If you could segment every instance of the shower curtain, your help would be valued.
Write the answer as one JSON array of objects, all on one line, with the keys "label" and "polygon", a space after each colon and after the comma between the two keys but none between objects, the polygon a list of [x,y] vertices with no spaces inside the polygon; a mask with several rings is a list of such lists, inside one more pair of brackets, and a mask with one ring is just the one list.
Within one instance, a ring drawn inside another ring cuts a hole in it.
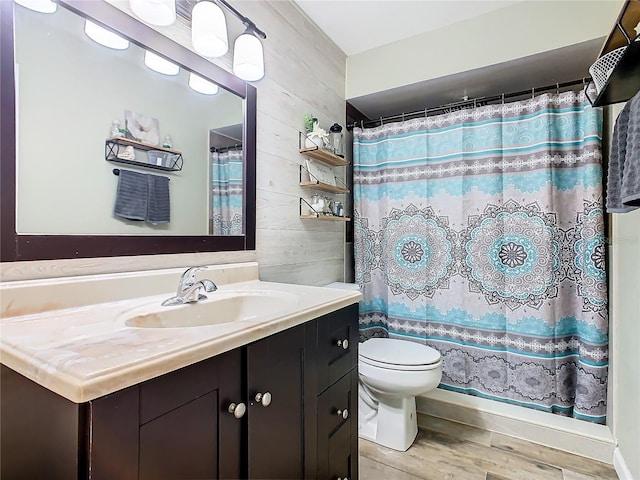
[{"label": "shower curtain", "polygon": [[243,208],[243,149],[230,149],[222,151],[212,151],[211,156],[211,212],[210,217],[211,225],[211,234],[216,235],[243,235],[243,220],[242,216]]},{"label": "shower curtain", "polygon": [[443,357],[442,388],[600,423],[605,421],[608,354],[608,329],[601,154],[602,112],[589,106],[583,93],[542,94],[530,100],[463,110],[366,129],[354,128],[354,231],[356,278],[365,293],[360,309],[361,340],[384,335],[424,343],[439,350]]}]

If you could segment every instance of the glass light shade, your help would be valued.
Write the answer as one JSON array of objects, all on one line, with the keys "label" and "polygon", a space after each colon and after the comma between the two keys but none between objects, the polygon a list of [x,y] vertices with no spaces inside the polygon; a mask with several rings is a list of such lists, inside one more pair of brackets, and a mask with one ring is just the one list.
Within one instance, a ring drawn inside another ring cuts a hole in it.
[{"label": "glass light shade", "polygon": [[129,41],[110,31],[88,20],[85,20],[85,32],[87,36],[96,42],[106,47],[118,50],[126,50],[129,46]]},{"label": "glass light shade", "polygon": [[129,6],[134,14],[147,23],[158,26],[167,26],[173,24],[176,19],[176,9],[175,0],[129,0]]},{"label": "glass light shade", "polygon": [[258,38],[249,32],[246,32],[237,38],[234,44],[233,73],[238,77],[246,81],[255,81],[261,79],[264,75],[264,56],[262,44]]},{"label": "glass light shade", "polygon": [[57,4],[49,0],[15,0],[15,4],[16,3],[22,6],[41,13],[54,13],[57,8]]},{"label": "glass light shade", "polygon": [[224,14],[220,7],[209,1],[201,0],[193,7],[191,20],[192,42],[193,47],[196,52],[206,57],[218,57],[227,53],[228,49],[228,41],[226,21]]},{"label": "glass light shade", "polygon": [[179,72],[179,66],[173,63],[168,61],[161,57],[149,51],[145,51],[145,57],[144,62],[146,66],[155,71],[162,74],[169,75],[177,75]]},{"label": "glass light shade", "polygon": [[219,89],[218,85],[215,84],[193,73],[190,73],[189,80],[189,86],[197,92],[207,95],[214,95],[218,93]]}]

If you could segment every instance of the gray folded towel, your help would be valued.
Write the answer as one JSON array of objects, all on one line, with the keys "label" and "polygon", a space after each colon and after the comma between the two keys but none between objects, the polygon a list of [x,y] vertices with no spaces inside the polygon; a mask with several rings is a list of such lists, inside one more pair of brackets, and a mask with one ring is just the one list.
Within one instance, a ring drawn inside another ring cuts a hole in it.
[{"label": "gray folded towel", "polygon": [[155,224],[170,223],[170,207],[169,184],[169,178],[160,176],[148,174],[148,201],[146,221]]},{"label": "gray folded towel", "polygon": [[148,182],[146,174],[121,169],[119,174],[114,211],[114,215],[122,217],[131,220],[137,220],[142,221],[146,219],[147,215],[148,191]]},{"label": "gray folded towel", "polygon": [[629,126],[627,134],[627,140],[626,153],[623,173],[622,177],[622,201],[624,205],[631,206],[635,209],[640,208],[640,91],[629,102],[630,106],[629,113]]},{"label": "gray folded towel", "polygon": [[640,92],[625,104],[616,121],[613,134],[609,163],[608,167],[606,208],[609,213],[625,213],[640,208]]},{"label": "gray folded towel", "polygon": [[114,211],[114,215],[131,220],[143,220],[153,224],[170,223],[170,210],[169,179],[165,177],[120,169]]}]

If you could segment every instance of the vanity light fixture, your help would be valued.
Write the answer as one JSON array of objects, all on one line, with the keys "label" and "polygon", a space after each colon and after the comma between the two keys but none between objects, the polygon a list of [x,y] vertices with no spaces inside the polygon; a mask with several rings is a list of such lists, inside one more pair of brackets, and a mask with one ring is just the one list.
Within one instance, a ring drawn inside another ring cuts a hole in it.
[{"label": "vanity light fixture", "polygon": [[145,57],[144,62],[147,67],[159,73],[166,75],[177,75],[180,69],[179,66],[147,50],[145,53]]},{"label": "vanity light fixture", "polygon": [[266,39],[266,34],[255,25],[249,18],[244,16],[225,0],[129,0],[130,7],[134,14],[144,21],[153,25],[167,26],[174,23],[177,14],[191,22],[192,45],[195,52],[205,57],[218,57],[224,55],[228,52],[228,38],[226,21],[223,8],[230,12],[241,21],[247,30],[235,40],[233,56],[233,74],[245,81],[256,81],[262,79],[265,73],[264,60],[264,50],[260,39]]},{"label": "vanity light fixture", "polygon": [[193,73],[190,73],[189,80],[189,86],[194,90],[202,94],[209,95],[214,95],[218,93],[219,89],[218,85],[215,84]]},{"label": "vanity light fixture", "polygon": [[257,81],[264,77],[264,56],[262,44],[251,29],[248,29],[236,39],[234,44],[233,71],[234,75],[246,81]]},{"label": "vanity light fixture", "polygon": [[96,42],[106,47],[118,50],[126,50],[129,46],[129,41],[110,31],[88,20],[85,20],[85,32],[87,36]]},{"label": "vanity light fixture", "polygon": [[206,0],[201,0],[193,7],[191,15],[191,22],[192,44],[195,51],[201,55],[208,57],[218,57],[227,53],[228,49],[228,41],[226,20],[222,9],[214,3]]},{"label": "vanity light fixture", "polygon": [[176,19],[176,9],[175,0],[129,0],[129,6],[133,13],[147,23],[158,26],[167,26],[173,24]]},{"label": "vanity light fixture", "polygon": [[54,13],[57,8],[57,4],[50,0],[13,0],[18,4],[22,6],[37,12],[44,13]]}]

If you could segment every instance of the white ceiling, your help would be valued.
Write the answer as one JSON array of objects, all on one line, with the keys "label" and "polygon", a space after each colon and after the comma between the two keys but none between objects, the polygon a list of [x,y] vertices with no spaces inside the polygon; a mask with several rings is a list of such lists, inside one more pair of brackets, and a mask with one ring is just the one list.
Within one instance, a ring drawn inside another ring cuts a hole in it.
[{"label": "white ceiling", "polygon": [[[354,98],[348,98],[349,102],[369,118],[395,115],[458,101],[464,97],[479,98],[520,91],[527,88],[551,85],[570,81],[588,76],[588,67],[596,57],[603,39],[596,39],[575,45],[510,62],[481,68],[458,74],[421,82]],[[345,54],[352,55],[425,32],[434,30],[482,15],[514,4],[522,0],[293,0]],[[549,1],[549,9],[553,8],[553,2]]]},{"label": "white ceiling", "polygon": [[295,0],[299,6],[326,34],[347,55],[352,55],[425,32],[434,30],[499,9],[507,7],[522,0],[408,0]]}]

